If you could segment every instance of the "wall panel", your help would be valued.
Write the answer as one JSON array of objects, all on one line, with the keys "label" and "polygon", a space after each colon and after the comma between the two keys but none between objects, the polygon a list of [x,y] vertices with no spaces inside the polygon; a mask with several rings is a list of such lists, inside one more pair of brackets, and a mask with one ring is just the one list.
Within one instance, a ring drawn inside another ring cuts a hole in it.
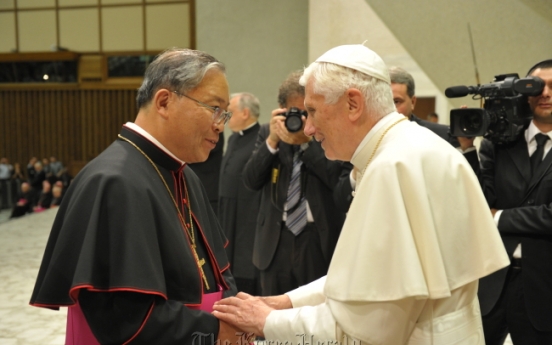
[{"label": "wall panel", "polygon": [[3,13],[0,13],[0,53],[9,53],[16,49],[15,30],[15,14],[12,12],[7,12]]},{"label": "wall panel", "polygon": [[164,50],[174,46],[181,47],[191,47],[190,19],[190,4],[166,4],[164,5],[148,6],[146,9],[146,28],[147,50]]},{"label": "wall panel", "polygon": [[49,89],[0,90],[0,157],[7,157],[12,163],[19,162],[25,166],[32,155],[39,158],[55,156],[75,173],[87,162],[95,157],[114,141],[123,123],[134,120],[137,110],[134,101],[136,90],[132,89],[91,89],[60,88],[55,90]]},{"label": "wall panel", "polygon": [[141,6],[129,6],[125,7],[102,8],[102,51],[139,51],[144,49],[143,40],[143,15]]},{"label": "wall panel", "polygon": [[20,52],[31,52],[50,51],[53,44],[55,46],[57,41],[56,34],[56,14],[54,10],[44,10],[42,11],[30,11],[20,12],[18,24],[19,28],[19,34]]},{"label": "wall panel", "polygon": [[59,10],[60,29],[60,45],[72,51],[85,52],[97,52],[100,48],[100,38],[98,17],[99,15],[99,9],[95,8],[90,9],[77,9]]}]

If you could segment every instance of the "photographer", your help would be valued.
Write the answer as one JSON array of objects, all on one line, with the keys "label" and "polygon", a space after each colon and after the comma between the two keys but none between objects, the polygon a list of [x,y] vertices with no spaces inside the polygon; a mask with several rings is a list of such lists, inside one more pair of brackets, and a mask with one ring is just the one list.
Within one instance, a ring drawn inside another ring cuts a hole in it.
[{"label": "photographer", "polygon": [[[539,77],[546,82],[542,94],[527,98],[533,115],[532,121],[514,142],[499,144],[487,139],[483,140],[479,152],[480,166],[476,168],[485,195],[511,261],[510,266],[482,279],[479,288],[479,294],[486,345],[503,344],[508,332],[514,344],[552,344],[552,157],[550,153],[552,133],[552,60],[545,60],[532,67],[527,75]],[[473,145],[473,138],[459,138],[464,150]]]},{"label": "photographer", "polygon": [[272,116],[269,124],[261,126],[253,153],[243,171],[245,185],[254,190],[262,190],[261,204],[257,222],[255,241],[253,251],[253,262],[260,271],[261,290],[263,295],[281,294],[310,282],[326,274],[344,219],[344,213],[337,211],[333,199],[333,191],[339,176],[341,163],[327,160],[320,144],[304,134],[303,129],[306,114],[304,105],[305,89],[298,83],[303,71],[297,71],[290,74],[279,88],[278,101],[280,108],[272,111]]}]

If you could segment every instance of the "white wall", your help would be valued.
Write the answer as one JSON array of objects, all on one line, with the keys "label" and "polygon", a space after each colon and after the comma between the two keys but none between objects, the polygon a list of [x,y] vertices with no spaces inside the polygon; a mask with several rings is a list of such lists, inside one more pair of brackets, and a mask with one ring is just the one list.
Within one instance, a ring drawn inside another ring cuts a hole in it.
[{"label": "white wall", "polygon": [[271,111],[277,107],[277,94],[279,86],[288,74],[294,70],[301,69],[307,64],[308,38],[308,0],[279,0],[275,1],[261,0],[196,0],[197,49],[207,51],[225,64],[231,93],[247,91],[256,95],[261,101],[261,123],[268,122]]},{"label": "white wall", "polygon": [[421,97],[436,97],[436,111],[440,116],[440,122],[445,123],[449,122],[448,116],[451,106],[447,99],[410,55],[404,47],[368,4],[365,0],[310,0],[311,4],[309,8],[309,62],[313,61],[324,52],[333,47],[345,44],[360,44],[366,41],[365,45],[379,54],[388,66],[400,66],[412,74],[416,84],[416,96]]}]

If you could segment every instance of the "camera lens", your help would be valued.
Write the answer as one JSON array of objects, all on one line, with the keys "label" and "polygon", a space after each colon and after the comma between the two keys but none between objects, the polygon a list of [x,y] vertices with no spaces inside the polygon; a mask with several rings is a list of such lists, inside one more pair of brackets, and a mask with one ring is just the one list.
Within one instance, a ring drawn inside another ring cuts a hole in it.
[{"label": "camera lens", "polygon": [[462,119],[461,127],[464,133],[468,134],[472,134],[477,133],[482,129],[483,122],[481,117],[480,114],[476,113],[470,113]]},{"label": "camera lens", "polygon": [[289,132],[296,132],[300,130],[302,128],[303,124],[300,114],[291,114],[286,117],[285,124],[286,127]]},{"label": "camera lens", "polygon": [[303,125],[303,121],[302,118],[303,116],[307,117],[307,112],[298,108],[294,107],[291,107],[288,112],[283,114],[286,117],[285,122],[286,129],[290,132],[297,132],[302,129]]}]

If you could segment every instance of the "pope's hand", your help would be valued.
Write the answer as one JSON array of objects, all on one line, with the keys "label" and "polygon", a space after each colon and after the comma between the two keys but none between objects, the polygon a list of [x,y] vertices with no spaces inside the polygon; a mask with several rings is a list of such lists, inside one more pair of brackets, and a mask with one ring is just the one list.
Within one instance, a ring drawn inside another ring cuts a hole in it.
[{"label": "pope's hand", "polygon": [[277,310],[288,309],[292,308],[293,307],[290,299],[287,295],[284,294],[282,295],[263,297],[258,297],[270,307]]},{"label": "pope's hand", "polygon": [[213,315],[219,319],[247,332],[253,333],[258,336],[264,336],[263,331],[266,319],[270,312],[274,309],[267,305],[261,298],[252,296],[242,292],[241,292],[235,297],[226,298],[215,303],[213,307]]}]

